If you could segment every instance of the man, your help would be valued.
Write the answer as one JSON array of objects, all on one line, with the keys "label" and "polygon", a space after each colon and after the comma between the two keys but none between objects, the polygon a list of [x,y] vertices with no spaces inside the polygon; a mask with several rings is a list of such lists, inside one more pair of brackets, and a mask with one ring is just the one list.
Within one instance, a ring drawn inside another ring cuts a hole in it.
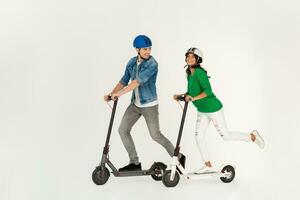
[{"label": "man", "polygon": [[[153,140],[162,145],[166,149],[170,156],[173,156],[174,152],[174,147],[170,141],[160,132],[159,123],[158,103],[156,87],[156,82],[158,70],[158,65],[155,59],[150,55],[152,44],[150,38],[144,35],[139,35],[134,40],[133,45],[137,52],[137,56],[130,59],[126,67],[124,75],[115,87],[110,94],[104,96],[104,101],[109,101],[109,95],[113,98],[112,99],[118,98],[123,95],[133,90],[132,94],[131,103],[126,110],[121,122],[119,129],[119,133],[124,146],[128,152],[130,160],[129,164],[124,167],[119,169],[119,171],[124,171],[141,170],[141,167],[132,137],[130,133],[133,126],[142,115],[145,119],[149,132]],[[179,160],[184,167],[185,156],[181,155]]]}]

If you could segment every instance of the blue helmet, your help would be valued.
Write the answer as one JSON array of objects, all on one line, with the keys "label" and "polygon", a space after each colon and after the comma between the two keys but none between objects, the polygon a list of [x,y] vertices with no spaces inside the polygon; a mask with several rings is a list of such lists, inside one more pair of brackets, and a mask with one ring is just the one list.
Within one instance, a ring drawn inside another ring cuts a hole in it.
[{"label": "blue helmet", "polygon": [[151,42],[150,38],[144,35],[139,35],[134,39],[133,44],[133,46],[136,48],[143,48],[150,47],[152,46],[152,42]]}]

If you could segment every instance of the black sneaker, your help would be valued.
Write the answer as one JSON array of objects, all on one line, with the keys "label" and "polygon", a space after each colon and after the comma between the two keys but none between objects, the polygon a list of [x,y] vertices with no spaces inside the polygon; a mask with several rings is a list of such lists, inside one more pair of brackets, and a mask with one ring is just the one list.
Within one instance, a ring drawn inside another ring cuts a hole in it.
[{"label": "black sneaker", "polygon": [[[179,162],[183,168],[185,168],[185,164],[186,158],[184,154],[183,156],[182,152],[179,160]],[[176,165],[176,168],[179,172],[181,175],[182,173],[178,167]]]},{"label": "black sneaker", "polygon": [[132,163],[128,165],[119,169],[120,173],[122,171],[136,171],[141,170],[141,163],[137,164]]}]

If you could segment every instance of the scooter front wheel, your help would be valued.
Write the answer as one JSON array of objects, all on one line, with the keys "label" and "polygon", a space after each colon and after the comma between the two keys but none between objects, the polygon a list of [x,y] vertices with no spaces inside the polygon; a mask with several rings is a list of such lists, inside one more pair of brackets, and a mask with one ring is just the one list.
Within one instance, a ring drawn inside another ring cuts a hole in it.
[{"label": "scooter front wheel", "polygon": [[221,181],[225,183],[228,183],[232,181],[235,177],[235,171],[234,167],[230,165],[227,165],[221,170],[222,174],[223,172],[225,176],[224,177],[220,177]]},{"label": "scooter front wheel", "polygon": [[164,174],[163,175],[162,180],[163,184],[167,187],[175,187],[178,183],[180,179],[179,173],[176,170],[175,175],[173,180],[171,180],[171,170],[166,170]]},{"label": "scooter front wheel", "polygon": [[155,162],[151,167],[150,169],[153,173],[154,171],[154,174],[151,174],[151,176],[154,180],[159,181],[163,180],[162,179],[162,177],[167,167],[164,163],[159,162]]},{"label": "scooter front wheel", "polygon": [[93,172],[92,174],[92,178],[93,182],[97,185],[103,185],[108,181],[110,174],[109,170],[105,167],[98,166]]}]

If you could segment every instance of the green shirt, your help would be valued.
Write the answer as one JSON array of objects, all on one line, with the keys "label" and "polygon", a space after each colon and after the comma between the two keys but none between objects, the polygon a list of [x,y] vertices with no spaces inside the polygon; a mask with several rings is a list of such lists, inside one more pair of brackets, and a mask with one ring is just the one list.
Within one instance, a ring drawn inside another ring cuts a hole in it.
[{"label": "green shirt", "polygon": [[193,102],[194,106],[196,107],[199,112],[209,113],[218,111],[219,110],[223,107],[222,103],[219,101],[213,93],[211,87],[209,80],[206,73],[203,69],[199,68],[195,68],[194,73],[187,76],[188,84],[188,93],[191,97],[195,97],[197,96],[203,92],[208,96],[204,98],[194,101]]}]

